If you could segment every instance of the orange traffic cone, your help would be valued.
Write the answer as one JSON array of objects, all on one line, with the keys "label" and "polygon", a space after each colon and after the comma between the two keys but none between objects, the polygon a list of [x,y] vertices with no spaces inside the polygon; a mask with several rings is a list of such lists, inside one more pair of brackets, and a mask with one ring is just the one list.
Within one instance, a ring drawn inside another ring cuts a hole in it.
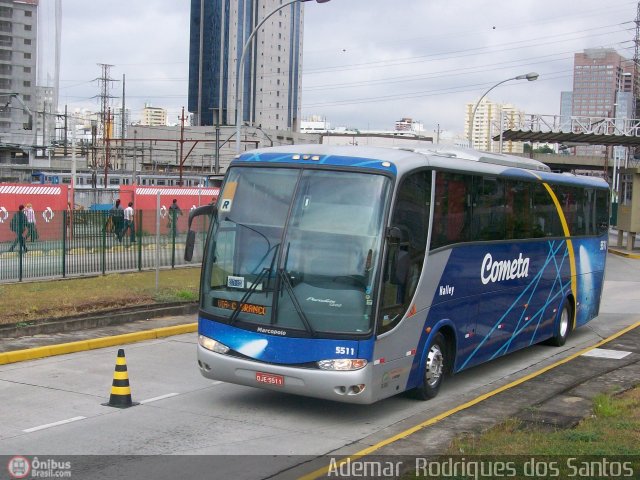
[{"label": "orange traffic cone", "polygon": [[129,382],[125,356],[123,349],[119,349],[117,356],[115,369],[109,402],[102,405],[120,408],[126,408],[140,404],[132,402],[131,392]]}]

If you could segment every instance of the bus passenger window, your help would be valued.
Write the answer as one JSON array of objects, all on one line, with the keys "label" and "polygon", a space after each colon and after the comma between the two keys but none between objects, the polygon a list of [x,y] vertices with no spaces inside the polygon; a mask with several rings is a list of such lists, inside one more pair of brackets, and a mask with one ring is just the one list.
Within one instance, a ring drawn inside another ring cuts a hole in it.
[{"label": "bus passenger window", "polygon": [[436,179],[436,185],[432,242],[432,248],[468,241],[471,235],[471,177],[467,175],[444,173],[438,173]]},{"label": "bus passenger window", "polygon": [[505,232],[504,197],[504,182],[495,178],[474,177],[473,182],[472,231],[471,241],[500,240],[504,238]]},{"label": "bus passenger window", "polygon": [[609,203],[609,194],[608,190],[597,190],[595,197],[596,221],[597,234],[601,235],[608,233],[610,204]]}]

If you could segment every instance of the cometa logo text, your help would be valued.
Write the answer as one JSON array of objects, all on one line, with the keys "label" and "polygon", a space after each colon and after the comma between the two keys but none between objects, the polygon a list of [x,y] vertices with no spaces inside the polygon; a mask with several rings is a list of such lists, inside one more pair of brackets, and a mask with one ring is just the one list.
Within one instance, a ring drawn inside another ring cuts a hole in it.
[{"label": "cometa logo text", "polygon": [[493,283],[499,281],[510,280],[518,278],[528,277],[528,271],[530,259],[528,257],[523,259],[522,254],[519,254],[518,259],[508,260],[494,261],[491,254],[487,253],[483,260],[481,270],[481,279],[483,284]]}]

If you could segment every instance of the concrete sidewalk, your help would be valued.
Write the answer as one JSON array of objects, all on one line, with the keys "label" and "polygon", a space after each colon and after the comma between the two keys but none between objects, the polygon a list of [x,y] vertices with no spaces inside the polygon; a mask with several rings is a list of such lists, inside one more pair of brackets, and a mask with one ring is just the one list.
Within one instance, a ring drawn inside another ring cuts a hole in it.
[{"label": "concrete sidewalk", "polygon": [[608,251],[613,254],[629,258],[640,259],[640,240],[637,233],[633,242],[629,242],[629,232],[622,232],[622,235],[619,235],[619,231],[616,229],[610,229]]}]

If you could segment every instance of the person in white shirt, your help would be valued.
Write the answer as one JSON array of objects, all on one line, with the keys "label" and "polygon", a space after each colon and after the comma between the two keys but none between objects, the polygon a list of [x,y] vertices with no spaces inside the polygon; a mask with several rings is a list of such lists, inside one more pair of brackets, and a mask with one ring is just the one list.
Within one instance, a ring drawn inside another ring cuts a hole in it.
[{"label": "person in white shirt", "polygon": [[36,219],[35,212],[33,208],[31,203],[28,203],[24,209],[24,213],[26,217],[27,225],[27,233],[26,238],[32,242],[36,241],[39,236],[36,227]]},{"label": "person in white shirt", "polygon": [[133,202],[129,202],[127,208],[124,209],[124,226],[122,232],[122,237],[124,237],[128,229],[130,233],[130,242],[135,244],[135,231],[134,220],[135,212],[133,208]]}]

